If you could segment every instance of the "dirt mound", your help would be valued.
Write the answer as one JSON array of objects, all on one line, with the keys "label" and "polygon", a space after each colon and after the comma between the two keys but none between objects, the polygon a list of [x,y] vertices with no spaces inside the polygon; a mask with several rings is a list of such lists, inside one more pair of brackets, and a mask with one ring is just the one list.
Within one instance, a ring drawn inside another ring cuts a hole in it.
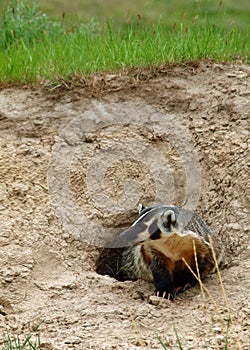
[{"label": "dirt mound", "polygon": [[[168,66],[156,71],[140,71],[117,75],[105,74],[92,77],[88,80],[76,80],[64,89],[46,91],[41,88],[3,88],[0,93],[0,218],[0,342],[7,338],[5,333],[26,335],[41,322],[41,340],[54,349],[137,349],[144,343],[144,349],[162,349],[157,334],[170,349],[179,349],[175,329],[185,349],[213,349],[224,348],[227,327],[228,311],[216,274],[204,281],[213,298],[204,300],[198,286],[178,296],[173,303],[152,298],[153,285],[145,282],[120,282],[94,272],[100,249],[88,244],[95,241],[96,225],[102,226],[104,232],[130,224],[135,217],[138,197],[146,204],[169,199],[176,205],[185,202],[196,190],[189,191],[188,181],[199,169],[200,173],[196,211],[208,224],[214,233],[220,235],[225,245],[225,268],[221,272],[232,314],[232,323],[229,328],[229,349],[249,349],[249,273],[250,263],[248,247],[249,235],[249,81],[250,67],[242,64],[221,64],[205,62],[198,64]],[[185,147],[192,147],[197,157],[194,169],[180,155],[178,145],[163,136],[180,122],[178,135],[185,143]],[[63,186],[63,161],[57,176],[53,176],[58,168],[53,168],[55,151],[69,161],[68,183],[70,195]],[[107,118],[113,115],[116,107],[126,106],[121,124],[103,124],[101,110]],[[65,209],[72,202],[79,218],[78,227]],[[80,116],[89,130],[69,128]],[[99,197],[100,182],[94,180],[94,174],[99,174],[106,197]],[[61,191],[58,197],[53,196],[53,189],[61,183]],[[128,120],[133,113],[138,117],[136,127]],[[161,166],[166,161],[167,177]],[[62,204],[56,207],[54,198]],[[95,117],[87,112],[95,110]],[[122,157],[118,157],[118,151],[124,152]],[[94,153],[98,161],[92,163]],[[162,120],[167,121],[160,130]],[[100,165],[108,164],[104,170]],[[140,153],[136,156],[136,146]]]}]

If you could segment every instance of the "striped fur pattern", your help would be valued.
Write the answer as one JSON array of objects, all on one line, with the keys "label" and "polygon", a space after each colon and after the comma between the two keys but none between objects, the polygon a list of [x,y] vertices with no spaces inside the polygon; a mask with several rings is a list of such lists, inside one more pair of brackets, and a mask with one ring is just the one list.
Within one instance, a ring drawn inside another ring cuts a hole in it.
[{"label": "striped fur pattern", "polygon": [[[195,246],[200,275],[202,279],[215,270],[215,263],[212,254],[210,243],[211,232],[209,228],[200,217],[196,214],[180,207],[167,205],[158,205],[145,208],[142,206],[139,207],[139,215],[135,222],[126,230],[120,234],[122,239],[127,242],[128,246],[123,252],[121,258],[121,270],[123,279],[143,279],[155,283],[155,293],[160,296],[173,299],[176,294],[195,284],[197,281],[186,265],[183,260],[183,258],[197,275],[194,251]],[[223,253],[222,246],[213,243],[217,257],[218,264],[222,261]]]}]

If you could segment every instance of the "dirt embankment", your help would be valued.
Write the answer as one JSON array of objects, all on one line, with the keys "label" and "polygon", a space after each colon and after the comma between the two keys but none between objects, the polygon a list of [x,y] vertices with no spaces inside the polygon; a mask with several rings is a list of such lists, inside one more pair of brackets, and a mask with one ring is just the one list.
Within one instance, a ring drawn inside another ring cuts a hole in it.
[{"label": "dirt embankment", "polygon": [[[48,185],[48,172],[52,151],[60,133],[75,118],[93,108],[93,103],[125,103],[148,105],[164,114],[175,116],[189,133],[193,147],[197,153],[202,182],[196,211],[210,226],[213,231],[220,234],[225,245],[225,268],[221,272],[232,315],[232,323],[229,329],[229,349],[249,349],[249,317],[250,261],[248,248],[249,238],[249,145],[250,91],[249,66],[241,64],[219,64],[206,62],[195,65],[170,66],[153,73],[142,71],[125,75],[98,75],[69,89],[48,91],[38,88],[5,88],[0,91],[0,288],[0,342],[7,338],[5,333],[26,335],[41,322],[41,340],[53,349],[139,349],[143,340],[145,349],[161,349],[157,334],[172,349],[178,349],[175,332],[175,328],[185,349],[224,349],[227,318],[227,310],[216,274],[205,280],[205,285],[218,305],[220,314],[209,297],[205,303],[198,286],[178,296],[173,303],[162,301],[153,305],[148,302],[153,290],[152,284],[141,281],[121,283],[109,277],[96,275],[95,264],[99,250],[76,239],[74,235],[68,232],[55,212]],[[168,160],[176,191],[173,200],[177,205],[185,199],[184,190],[187,176],[174,146],[156,137],[143,126],[132,129],[128,126],[121,131],[109,129],[105,137],[100,133],[85,140],[84,147],[85,154],[76,156],[70,174],[70,188],[73,200],[79,211],[100,222],[106,227],[128,224],[135,215],[136,202],[126,215],[107,215],[91,196],[87,184],[87,168],[93,149],[101,151],[105,146],[104,138],[108,140],[132,138],[145,141]],[[118,160],[108,168],[103,180],[107,196],[118,202],[123,199],[124,191],[123,183],[128,177],[140,183],[144,202],[152,202],[157,191],[155,172],[149,171],[147,162],[128,158],[124,161]],[[80,229],[85,238],[90,236],[89,227]],[[131,319],[132,317],[140,332],[139,338]]]}]

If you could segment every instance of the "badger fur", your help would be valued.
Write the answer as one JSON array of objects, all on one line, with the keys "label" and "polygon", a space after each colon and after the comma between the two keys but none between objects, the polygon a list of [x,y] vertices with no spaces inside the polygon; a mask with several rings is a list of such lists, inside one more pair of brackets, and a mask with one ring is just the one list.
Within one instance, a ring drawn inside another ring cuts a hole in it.
[{"label": "badger fur", "polygon": [[[222,246],[218,240],[212,240],[212,236],[209,228],[198,215],[188,210],[177,206],[165,205],[158,205],[147,207],[139,206],[139,216],[131,226],[120,234],[120,238],[124,241],[125,248],[122,248],[116,252],[116,270],[115,274],[112,266],[108,266],[106,273],[113,271],[115,277],[120,280],[132,280],[141,279],[155,283],[155,291],[156,295],[171,299],[178,293],[195,284],[197,280],[190,270],[189,266],[195,274],[199,273],[202,280],[209,274],[214,272],[215,268],[215,263],[212,252],[211,242],[213,246],[218,264],[222,262],[223,254],[223,250]],[[104,274],[105,271],[99,268],[99,273]],[[113,260],[110,254],[110,264]],[[196,268],[198,262],[198,271]]]}]

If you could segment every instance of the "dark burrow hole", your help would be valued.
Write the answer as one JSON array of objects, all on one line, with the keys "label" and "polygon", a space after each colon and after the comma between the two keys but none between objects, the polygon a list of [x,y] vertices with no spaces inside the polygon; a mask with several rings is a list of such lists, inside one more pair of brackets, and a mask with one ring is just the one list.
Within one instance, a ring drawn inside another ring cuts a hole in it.
[{"label": "dark burrow hole", "polygon": [[125,281],[131,279],[124,273],[126,272],[122,270],[121,262],[121,258],[122,254],[126,248],[102,248],[102,249],[96,262],[96,272],[101,275],[107,275],[119,281]]}]

